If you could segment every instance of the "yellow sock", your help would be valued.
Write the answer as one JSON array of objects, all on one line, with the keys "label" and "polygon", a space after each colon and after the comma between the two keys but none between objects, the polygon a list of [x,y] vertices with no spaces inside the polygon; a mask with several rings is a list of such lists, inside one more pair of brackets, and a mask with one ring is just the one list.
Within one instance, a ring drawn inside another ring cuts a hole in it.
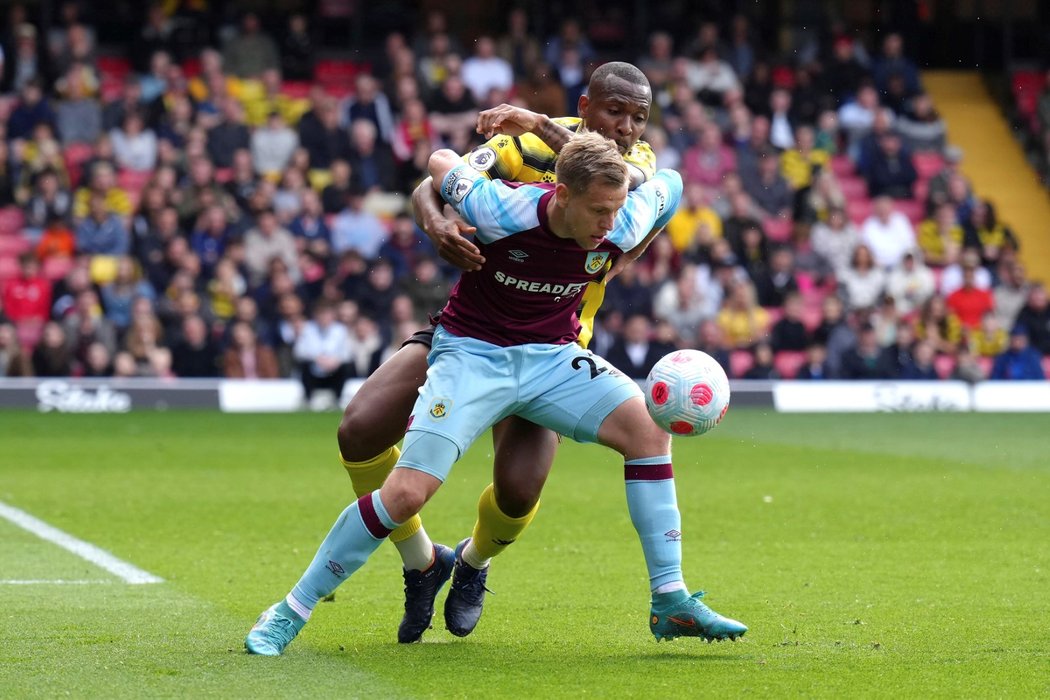
[{"label": "yellow sock", "polygon": [[[379,489],[393,468],[400,456],[400,451],[396,445],[372,459],[361,462],[350,462],[340,457],[340,461],[350,477],[355,494],[360,497]],[[421,529],[422,525],[419,515],[415,515],[392,532],[388,539],[395,543],[405,540]]]},{"label": "yellow sock", "polygon": [[497,505],[494,493],[494,488],[491,483],[480,496],[478,508],[479,516],[474,528],[471,543],[479,557],[486,560],[496,556],[517,539],[533,519],[539,507],[539,503],[527,514],[519,518],[512,518],[503,513]]}]

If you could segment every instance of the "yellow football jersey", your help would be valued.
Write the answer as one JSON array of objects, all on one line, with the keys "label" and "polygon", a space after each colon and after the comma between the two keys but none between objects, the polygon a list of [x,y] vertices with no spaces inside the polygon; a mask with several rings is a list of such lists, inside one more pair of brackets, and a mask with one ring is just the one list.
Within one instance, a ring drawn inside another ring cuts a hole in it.
[{"label": "yellow football jersey", "polygon": [[[535,134],[529,133],[517,137],[497,135],[465,156],[464,161],[489,178],[528,183],[546,182],[551,183],[556,181],[555,166],[557,154]],[[604,298],[605,281],[589,283],[581,302],[580,319],[582,326],[578,342],[583,347],[587,346],[593,334],[594,317]],[[638,141],[624,157],[624,161],[642,171],[645,181],[656,175],[655,154],[646,142]],[[552,120],[576,133],[582,122],[579,117],[560,117]]]}]

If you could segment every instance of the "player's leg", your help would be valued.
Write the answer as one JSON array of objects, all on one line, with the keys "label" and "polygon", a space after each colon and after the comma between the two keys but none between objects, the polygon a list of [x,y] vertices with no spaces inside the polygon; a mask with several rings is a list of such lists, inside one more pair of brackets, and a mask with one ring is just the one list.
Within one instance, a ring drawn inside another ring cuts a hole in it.
[{"label": "player's leg", "polygon": [[[439,487],[442,480],[429,473],[413,469],[396,469],[378,490],[362,496],[343,511],[325,538],[304,574],[285,598],[264,612],[246,638],[245,647],[251,653],[272,656],[280,655],[311,617],[313,610],[321,599],[329,595],[364,564],[367,559],[399,524],[416,514]],[[436,438],[423,448],[432,464],[440,464],[445,473],[458,456],[456,446],[443,438]]]},{"label": "player's leg", "polygon": [[459,553],[444,610],[447,628],[458,636],[465,636],[475,629],[482,612],[488,568],[491,559],[516,540],[533,519],[538,509],[540,494],[550,470],[558,444],[558,435],[549,429],[513,415],[493,426],[494,457],[494,482],[482,492],[478,506],[478,517],[471,538],[463,541],[457,549]]},{"label": "player's leg", "polygon": [[700,601],[703,592],[690,596],[682,575],[681,518],[677,503],[671,458],[671,437],[652,422],[642,398],[634,395],[617,406],[601,423],[597,435],[598,441],[624,455],[626,492],[630,516],[640,540],[649,575],[652,600],[650,627],[656,639],[672,639],[678,636],[699,636],[710,640],[735,639],[747,631],[746,625],[717,614]]},{"label": "player's leg", "polygon": [[[400,454],[397,444],[403,436],[420,387],[425,380],[432,328],[416,334],[366,380],[346,407],[337,432],[341,461],[350,477],[355,493],[360,496],[378,489],[390,473]],[[414,516],[393,532],[390,538],[401,555],[406,573],[424,571],[437,561],[439,553],[448,548],[436,548],[423,528],[420,517]]]}]

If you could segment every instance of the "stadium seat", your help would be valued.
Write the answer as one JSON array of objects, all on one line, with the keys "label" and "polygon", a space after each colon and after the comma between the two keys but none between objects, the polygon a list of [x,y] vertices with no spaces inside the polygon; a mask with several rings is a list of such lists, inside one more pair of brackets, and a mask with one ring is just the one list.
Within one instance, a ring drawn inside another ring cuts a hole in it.
[{"label": "stadium seat", "polygon": [[181,65],[184,77],[188,80],[201,74],[201,62],[199,57],[191,57],[184,60]]},{"label": "stadium seat", "polygon": [[872,214],[873,205],[870,199],[862,199],[848,200],[846,205],[847,211],[847,215],[850,221],[859,226]]},{"label": "stadium seat", "polygon": [[12,235],[0,235],[0,256],[18,256],[30,250],[32,245],[28,239],[18,234]]},{"label": "stadium seat", "polygon": [[42,271],[45,277],[52,281],[56,281],[65,277],[73,267],[74,263],[72,259],[63,257],[50,257],[45,259],[42,267]]},{"label": "stadium seat", "polygon": [[41,337],[43,332],[44,322],[34,319],[20,321],[15,324],[17,336],[20,343],[26,352],[30,352],[35,348]]},{"label": "stadium seat", "polygon": [[23,212],[19,207],[12,206],[0,209],[0,235],[14,235],[19,233],[23,227],[25,222],[25,217]]},{"label": "stadium seat", "polygon": [[848,176],[843,176],[839,178],[839,185],[842,192],[847,201],[855,199],[868,199],[868,193],[867,184],[862,177]]},{"label": "stadium seat", "polygon": [[730,373],[732,378],[741,378],[754,364],[754,356],[749,350],[733,350],[730,355]]},{"label": "stadium seat", "polygon": [[853,163],[847,155],[836,155],[831,160],[831,169],[837,178],[841,178],[851,176],[855,173],[855,168]]},{"label": "stadium seat", "polygon": [[949,378],[954,370],[957,362],[953,356],[945,354],[938,354],[934,360],[934,368],[939,378],[944,379]]},{"label": "stadium seat", "polygon": [[771,241],[779,243],[786,243],[790,241],[792,232],[792,223],[790,220],[778,218],[768,218],[763,221],[763,228],[767,238]]},{"label": "stadium seat", "polygon": [[281,93],[289,97],[297,99],[307,98],[311,87],[311,83],[302,81],[283,81],[281,88]]},{"label": "stadium seat", "polygon": [[913,163],[918,175],[919,179],[928,180],[939,172],[944,166],[944,159],[939,153],[927,151],[918,152],[913,155]]},{"label": "stadium seat", "polygon": [[920,179],[915,182],[913,189],[913,194],[915,199],[924,202],[927,200],[929,191],[929,180],[924,179]]},{"label": "stadium seat", "polygon": [[153,171],[145,171],[121,170],[117,176],[117,183],[119,187],[129,193],[134,192],[141,193],[153,175]]},{"label": "stadium seat", "polygon": [[1031,120],[1036,112],[1039,96],[1045,84],[1043,72],[1032,70],[1018,70],[1013,75],[1011,83],[1013,95],[1017,103],[1019,115],[1027,122]]},{"label": "stadium seat", "polygon": [[915,225],[925,217],[925,205],[923,201],[915,199],[909,200],[897,200],[896,205],[897,210],[904,214]]},{"label": "stadium seat", "polygon": [[99,56],[96,61],[96,65],[103,80],[107,78],[120,82],[131,72],[131,67],[129,61],[125,58],[118,56]]},{"label": "stadium seat", "polygon": [[780,351],[775,354],[774,359],[774,365],[781,378],[787,379],[791,379],[795,378],[799,370],[806,361],[806,353],[803,351]]},{"label": "stadium seat", "polygon": [[0,254],[0,281],[11,279],[18,276],[20,272],[20,268],[18,260],[16,256]]},{"label": "stadium seat", "polygon": [[91,158],[93,154],[93,148],[90,144],[74,143],[67,146],[63,149],[63,156],[71,184],[75,188],[80,184],[83,174],[83,164]]},{"label": "stadium seat", "polygon": [[803,308],[801,320],[806,328],[811,332],[821,325],[823,319],[823,311],[821,305],[811,305],[807,304]]},{"label": "stadium seat", "polygon": [[1042,360],[1042,365],[1044,376],[1048,379],[1050,379],[1050,355],[1045,355]]}]

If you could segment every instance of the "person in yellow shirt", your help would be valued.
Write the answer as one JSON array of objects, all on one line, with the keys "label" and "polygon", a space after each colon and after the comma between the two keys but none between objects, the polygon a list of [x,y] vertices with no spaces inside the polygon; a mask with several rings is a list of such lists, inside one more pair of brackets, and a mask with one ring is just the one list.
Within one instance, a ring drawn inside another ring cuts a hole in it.
[{"label": "person in yellow shirt", "polygon": [[781,156],[781,173],[794,191],[810,186],[814,172],[827,168],[831,158],[827,151],[816,148],[816,136],[812,127],[804,125],[797,128],[795,138],[796,148],[784,152]]},{"label": "person in yellow shirt", "polygon": [[75,219],[83,219],[89,215],[90,207],[90,200],[93,193],[103,195],[107,211],[122,217],[130,217],[133,208],[131,200],[127,193],[116,185],[116,177],[113,168],[109,163],[100,162],[95,164],[90,176],[89,185],[79,188],[74,195],[73,214]]},{"label": "person in yellow shirt", "polygon": [[723,236],[721,219],[710,205],[708,194],[704,187],[697,183],[688,183],[685,188],[683,203],[667,225],[667,233],[675,250],[681,253],[695,252],[699,248],[708,248],[715,239]]},{"label": "person in yellow shirt", "polygon": [[923,252],[926,263],[935,266],[941,266],[950,264],[956,259],[963,245],[964,239],[964,230],[958,223],[955,205],[951,203],[945,203],[938,206],[933,218],[928,218],[921,222],[918,228],[918,242]]},{"label": "person in yellow shirt", "polygon": [[770,323],[770,315],[765,309],[757,305],[754,286],[749,282],[737,282],[731,288],[723,308],[719,312],[717,319],[727,344],[734,350],[749,349],[766,337]]}]

